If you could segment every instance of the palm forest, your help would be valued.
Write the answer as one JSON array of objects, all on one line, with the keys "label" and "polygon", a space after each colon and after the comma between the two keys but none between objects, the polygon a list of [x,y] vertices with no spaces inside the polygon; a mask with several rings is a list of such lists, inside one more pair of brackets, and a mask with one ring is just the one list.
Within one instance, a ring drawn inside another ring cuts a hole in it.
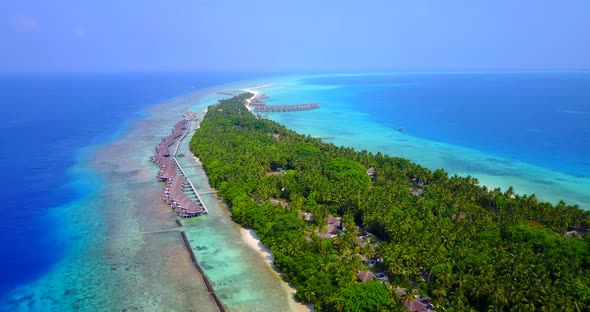
[{"label": "palm forest", "polygon": [[275,122],[258,118],[248,111],[242,102],[253,94],[246,93],[211,105],[189,146],[203,164],[212,186],[216,188],[232,213],[233,220],[245,227],[252,228],[275,257],[274,264],[285,280],[296,287],[296,298],[305,303],[313,303],[317,311],[536,311],[589,311],[590,305],[590,212],[561,202],[555,205],[538,200],[534,195],[519,195],[511,188],[503,190],[482,187],[474,177],[449,176],[443,169],[432,171],[406,159],[329,144],[320,139],[296,133]]}]

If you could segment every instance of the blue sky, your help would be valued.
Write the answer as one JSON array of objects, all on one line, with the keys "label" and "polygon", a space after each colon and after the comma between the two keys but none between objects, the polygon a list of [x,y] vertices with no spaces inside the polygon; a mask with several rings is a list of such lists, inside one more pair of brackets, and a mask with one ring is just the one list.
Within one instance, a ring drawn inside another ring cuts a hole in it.
[{"label": "blue sky", "polygon": [[357,1],[307,0],[239,1],[217,0],[128,1],[21,0],[0,2],[0,71],[194,71],[198,70],[251,71],[448,70],[590,70],[590,0],[492,0],[488,1],[460,0]]}]

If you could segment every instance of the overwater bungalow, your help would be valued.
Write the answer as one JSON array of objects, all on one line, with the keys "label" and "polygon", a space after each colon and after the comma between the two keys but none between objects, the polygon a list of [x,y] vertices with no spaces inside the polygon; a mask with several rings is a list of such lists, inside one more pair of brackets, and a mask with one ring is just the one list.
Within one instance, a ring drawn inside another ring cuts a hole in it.
[{"label": "overwater bungalow", "polygon": [[256,106],[262,106],[266,105],[266,103],[260,99],[256,98],[250,102],[249,105]]},{"label": "overwater bungalow", "polygon": [[[187,134],[189,122],[187,119],[182,119],[174,124],[171,134],[162,138],[160,143],[156,145],[155,150],[156,154],[149,159],[160,167],[157,177],[159,181],[167,182],[166,186],[162,191],[161,198],[183,217],[190,217],[202,214],[207,212],[206,207],[199,201],[197,204],[185,195],[183,191],[188,191],[186,184],[187,180],[184,176],[185,174],[182,168],[171,153],[170,148]],[[184,110],[183,114],[188,117],[197,118],[192,112]],[[189,180],[188,181],[192,190],[198,198],[199,196]],[[176,174],[179,169],[183,175]]]},{"label": "overwater bungalow", "polygon": [[173,170],[161,170],[159,174],[158,175],[158,180],[161,181],[166,181],[176,176],[176,172],[173,168]]},{"label": "overwater bungalow", "polygon": [[297,111],[308,110],[312,109],[319,108],[319,104],[315,103],[310,103],[308,104],[285,105],[277,106],[273,106],[259,105],[255,106],[254,111],[257,112],[282,112]]}]

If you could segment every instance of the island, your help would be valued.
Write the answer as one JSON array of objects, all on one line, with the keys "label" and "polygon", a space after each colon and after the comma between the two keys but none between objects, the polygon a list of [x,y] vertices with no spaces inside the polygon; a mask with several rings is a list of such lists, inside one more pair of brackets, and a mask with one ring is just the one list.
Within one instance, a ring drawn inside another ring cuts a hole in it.
[{"label": "island", "polygon": [[442,169],[432,171],[406,159],[334,145],[313,137],[298,134],[273,121],[257,117],[244,108],[244,101],[254,96],[245,92],[211,106],[190,142],[191,151],[201,160],[212,185],[229,207],[234,221],[253,230],[274,256],[274,264],[285,280],[295,286],[297,300],[314,304],[317,311],[469,311],[553,311],[562,310],[581,311],[590,309],[590,212],[561,202],[555,205],[538,200],[535,195],[519,195],[511,188],[504,191],[483,186],[473,177],[450,176]]}]

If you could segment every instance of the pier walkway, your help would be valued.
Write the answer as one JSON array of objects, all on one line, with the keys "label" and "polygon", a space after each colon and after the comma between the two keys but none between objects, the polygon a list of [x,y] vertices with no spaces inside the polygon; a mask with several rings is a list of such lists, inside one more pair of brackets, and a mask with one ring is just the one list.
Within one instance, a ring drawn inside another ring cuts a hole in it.
[{"label": "pier walkway", "polygon": [[219,91],[215,93],[217,93],[217,94],[230,96],[234,97],[239,95],[240,93],[235,92]]},{"label": "pier walkway", "polygon": [[[270,97],[267,93],[258,96],[258,92],[247,89],[243,90],[254,94],[250,99],[245,99],[243,104],[250,107],[252,112],[258,113],[281,112],[286,112],[301,111],[315,109],[319,108],[321,104],[315,103],[310,103],[287,105],[272,105],[268,106],[264,100]],[[261,118],[260,114],[258,117]]]},{"label": "pier walkway", "polygon": [[[171,134],[163,138],[161,143],[155,147],[156,155],[149,158],[161,168],[158,174],[158,180],[166,182],[166,186],[162,192],[162,199],[168,204],[182,217],[190,217],[197,216],[208,213],[208,210],[200,195],[181,164],[177,159],[177,154],[181,143],[191,131],[192,120],[197,120],[197,115],[188,109],[183,112],[184,118],[175,124]],[[186,236],[185,231],[180,229],[184,226],[177,218],[175,221],[179,229],[166,229],[158,231],[148,232],[151,234],[178,231],[190,256],[193,265],[197,269],[203,280],[212,299],[218,308],[220,312],[226,312],[225,308],[217,296],[213,288],[211,283],[199,264],[190,244]],[[172,154],[170,150],[173,145],[176,145]]]},{"label": "pier walkway", "polygon": [[255,105],[254,112],[282,112],[299,111],[315,109],[320,107],[321,106],[317,103],[306,103],[306,104],[284,105],[277,106]]},{"label": "pier walkway", "polygon": [[191,120],[197,120],[198,116],[194,113],[188,109],[187,109],[182,112],[183,116],[185,116],[186,119]]}]

